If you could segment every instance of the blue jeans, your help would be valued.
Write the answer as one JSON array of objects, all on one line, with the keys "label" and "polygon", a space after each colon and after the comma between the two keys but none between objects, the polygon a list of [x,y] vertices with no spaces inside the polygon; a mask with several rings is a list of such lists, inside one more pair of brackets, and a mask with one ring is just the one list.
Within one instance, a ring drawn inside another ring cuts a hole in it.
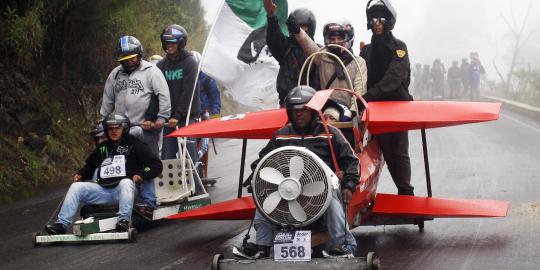
[{"label": "blue jeans", "polygon": [[157,208],[156,207],[156,197],[155,192],[154,179],[144,179],[138,188],[139,190],[139,196],[138,198],[141,203],[145,204],[149,207],[153,209]]},{"label": "blue jeans", "polygon": [[[347,247],[354,253],[356,252],[357,246],[356,240],[348,228],[345,228],[345,215],[342,203],[338,195],[338,191],[332,191],[332,199],[329,206],[323,216],[327,230],[331,238],[329,245],[332,246],[339,245],[343,243],[345,236],[347,241]],[[257,210],[254,219],[254,225],[256,232],[256,245],[273,246],[273,232],[280,229],[280,227],[268,220]]]},{"label": "blue jeans", "polygon": [[105,188],[96,183],[88,182],[78,182],[72,183],[65,197],[62,207],[58,216],[57,223],[61,223],[67,227],[73,222],[73,219],[81,203],[86,204],[95,204],[102,205],[119,204],[119,210],[118,215],[120,219],[131,221],[131,217],[134,199],[136,191],[135,184],[131,179],[126,178],[121,180],[117,186],[113,188]]}]

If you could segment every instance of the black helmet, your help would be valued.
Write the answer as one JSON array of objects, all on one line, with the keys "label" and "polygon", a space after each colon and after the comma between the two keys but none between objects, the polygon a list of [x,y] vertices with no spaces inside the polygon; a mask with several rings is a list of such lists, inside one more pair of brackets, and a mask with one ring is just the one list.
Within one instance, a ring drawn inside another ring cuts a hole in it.
[{"label": "black helmet", "polygon": [[316,90],[309,86],[303,85],[294,88],[290,91],[285,99],[285,106],[287,110],[300,109],[304,108],[305,104],[307,104],[315,94]]},{"label": "black helmet", "polygon": [[339,20],[331,21],[325,24],[323,30],[323,34],[325,45],[331,44],[330,39],[331,36],[341,36],[346,44],[345,47],[351,51],[354,40],[354,29],[352,25],[349,21],[344,19]]},{"label": "black helmet", "polygon": [[142,59],[143,49],[142,45],[138,39],[132,36],[130,36],[126,35],[121,37],[117,45],[117,57],[118,55],[117,61],[120,62],[127,60],[136,56],[140,59],[141,57]]},{"label": "black helmet", "polygon": [[316,28],[316,19],[314,13],[308,9],[304,8],[299,8],[290,13],[288,21],[292,17],[297,25],[308,25],[309,28],[307,32],[308,36],[310,36],[313,40]]},{"label": "black helmet", "polygon": [[95,127],[95,128],[90,131],[89,135],[94,138],[99,137],[104,135],[104,130],[103,125],[100,121]]},{"label": "black helmet", "polygon": [[172,24],[172,25],[167,26],[162,32],[160,36],[163,50],[166,50],[165,43],[169,42],[170,43],[177,43],[179,51],[185,47],[187,43],[188,38],[188,34],[186,30],[181,26],[176,24]]},{"label": "black helmet", "polygon": [[110,113],[102,122],[102,124],[106,135],[108,138],[108,129],[112,126],[121,126],[123,129],[122,133],[122,137],[126,137],[129,133],[130,126],[130,122],[127,116],[123,114],[119,113]]},{"label": "black helmet", "polygon": [[389,31],[393,29],[397,18],[397,14],[395,10],[389,0],[369,0],[366,7],[367,25],[367,29],[373,29],[374,24],[373,19],[376,18],[384,18],[387,20],[385,24],[385,31]]},{"label": "black helmet", "polygon": [[99,141],[105,136],[104,127],[103,129],[103,125],[101,122],[97,124],[94,129],[91,130],[89,134],[92,138],[96,144],[97,147]]}]

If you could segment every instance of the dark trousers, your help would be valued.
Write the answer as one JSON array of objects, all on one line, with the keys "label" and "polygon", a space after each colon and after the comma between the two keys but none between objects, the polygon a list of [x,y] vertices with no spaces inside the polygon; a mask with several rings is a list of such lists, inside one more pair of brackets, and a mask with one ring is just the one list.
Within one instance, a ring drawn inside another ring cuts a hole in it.
[{"label": "dark trousers", "polygon": [[409,141],[408,140],[408,131],[404,131],[402,132],[388,133],[377,135],[382,152],[389,171],[398,190],[398,195],[414,195],[414,187],[410,184],[411,176],[411,171],[410,160],[408,152]]}]

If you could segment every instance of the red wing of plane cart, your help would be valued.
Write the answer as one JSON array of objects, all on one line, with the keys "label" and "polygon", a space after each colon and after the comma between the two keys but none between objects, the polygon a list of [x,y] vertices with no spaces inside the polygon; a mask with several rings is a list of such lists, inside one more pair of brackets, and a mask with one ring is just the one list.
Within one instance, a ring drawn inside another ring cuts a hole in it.
[{"label": "red wing of plane cart", "polygon": [[[320,119],[331,94],[335,91],[346,91],[355,95],[357,104],[364,109],[362,113],[354,117],[351,122],[340,122],[332,124],[349,136],[360,162],[361,178],[347,210],[348,223],[352,227],[367,225],[415,224],[423,231],[424,221],[436,218],[466,218],[506,217],[510,202],[493,200],[437,198],[432,196],[426,137],[426,129],[498,120],[501,103],[426,101],[364,102],[361,97],[349,90],[343,89],[331,89],[317,92],[306,106],[318,112]],[[253,193],[249,196],[242,196],[242,187],[247,139],[270,139],[275,131],[287,124],[287,115],[285,109],[278,109],[227,116],[198,123],[177,130],[170,136],[185,137],[228,138],[243,139],[242,157],[238,190],[238,198],[184,212],[166,218],[172,219],[193,220],[248,220],[253,218],[257,208],[268,218],[275,223],[295,227],[302,227],[321,216],[333,185],[339,180],[328,167],[320,164],[320,160],[309,150],[295,149],[300,147],[282,147],[287,149],[277,149],[262,158],[254,172],[252,181]],[[384,160],[375,135],[382,133],[421,129],[428,196],[412,196],[377,193],[377,187]],[[295,197],[284,196],[280,189],[285,181],[295,181],[300,187]]]}]

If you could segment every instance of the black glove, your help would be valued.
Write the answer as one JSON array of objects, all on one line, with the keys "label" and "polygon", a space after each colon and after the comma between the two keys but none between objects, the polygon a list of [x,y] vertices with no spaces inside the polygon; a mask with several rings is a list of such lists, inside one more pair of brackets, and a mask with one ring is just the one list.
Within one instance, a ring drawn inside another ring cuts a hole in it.
[{"label": "black glove", "polygon": [[296,22],[293,16],[289,16],[289,17],[286,22],[288,28],[289,34],[290,35],[295,35],[299,33],[300,33],[300,28]]},{"label": "black glove", "polygon": [[357,184],[356,185],[355,180],[353,176],[348,174],[344,176],[343,181],[342,187],[343,189],[347,189],[351,191],[353,193],[355,192]]},{"label": "black glove", "polygon": [[248,193],[252,193],[253,191],[251,183],[252,182],[253,172],[244,180],[244,181],[242,185],[243,187],[247,187],[247,189]]}]

